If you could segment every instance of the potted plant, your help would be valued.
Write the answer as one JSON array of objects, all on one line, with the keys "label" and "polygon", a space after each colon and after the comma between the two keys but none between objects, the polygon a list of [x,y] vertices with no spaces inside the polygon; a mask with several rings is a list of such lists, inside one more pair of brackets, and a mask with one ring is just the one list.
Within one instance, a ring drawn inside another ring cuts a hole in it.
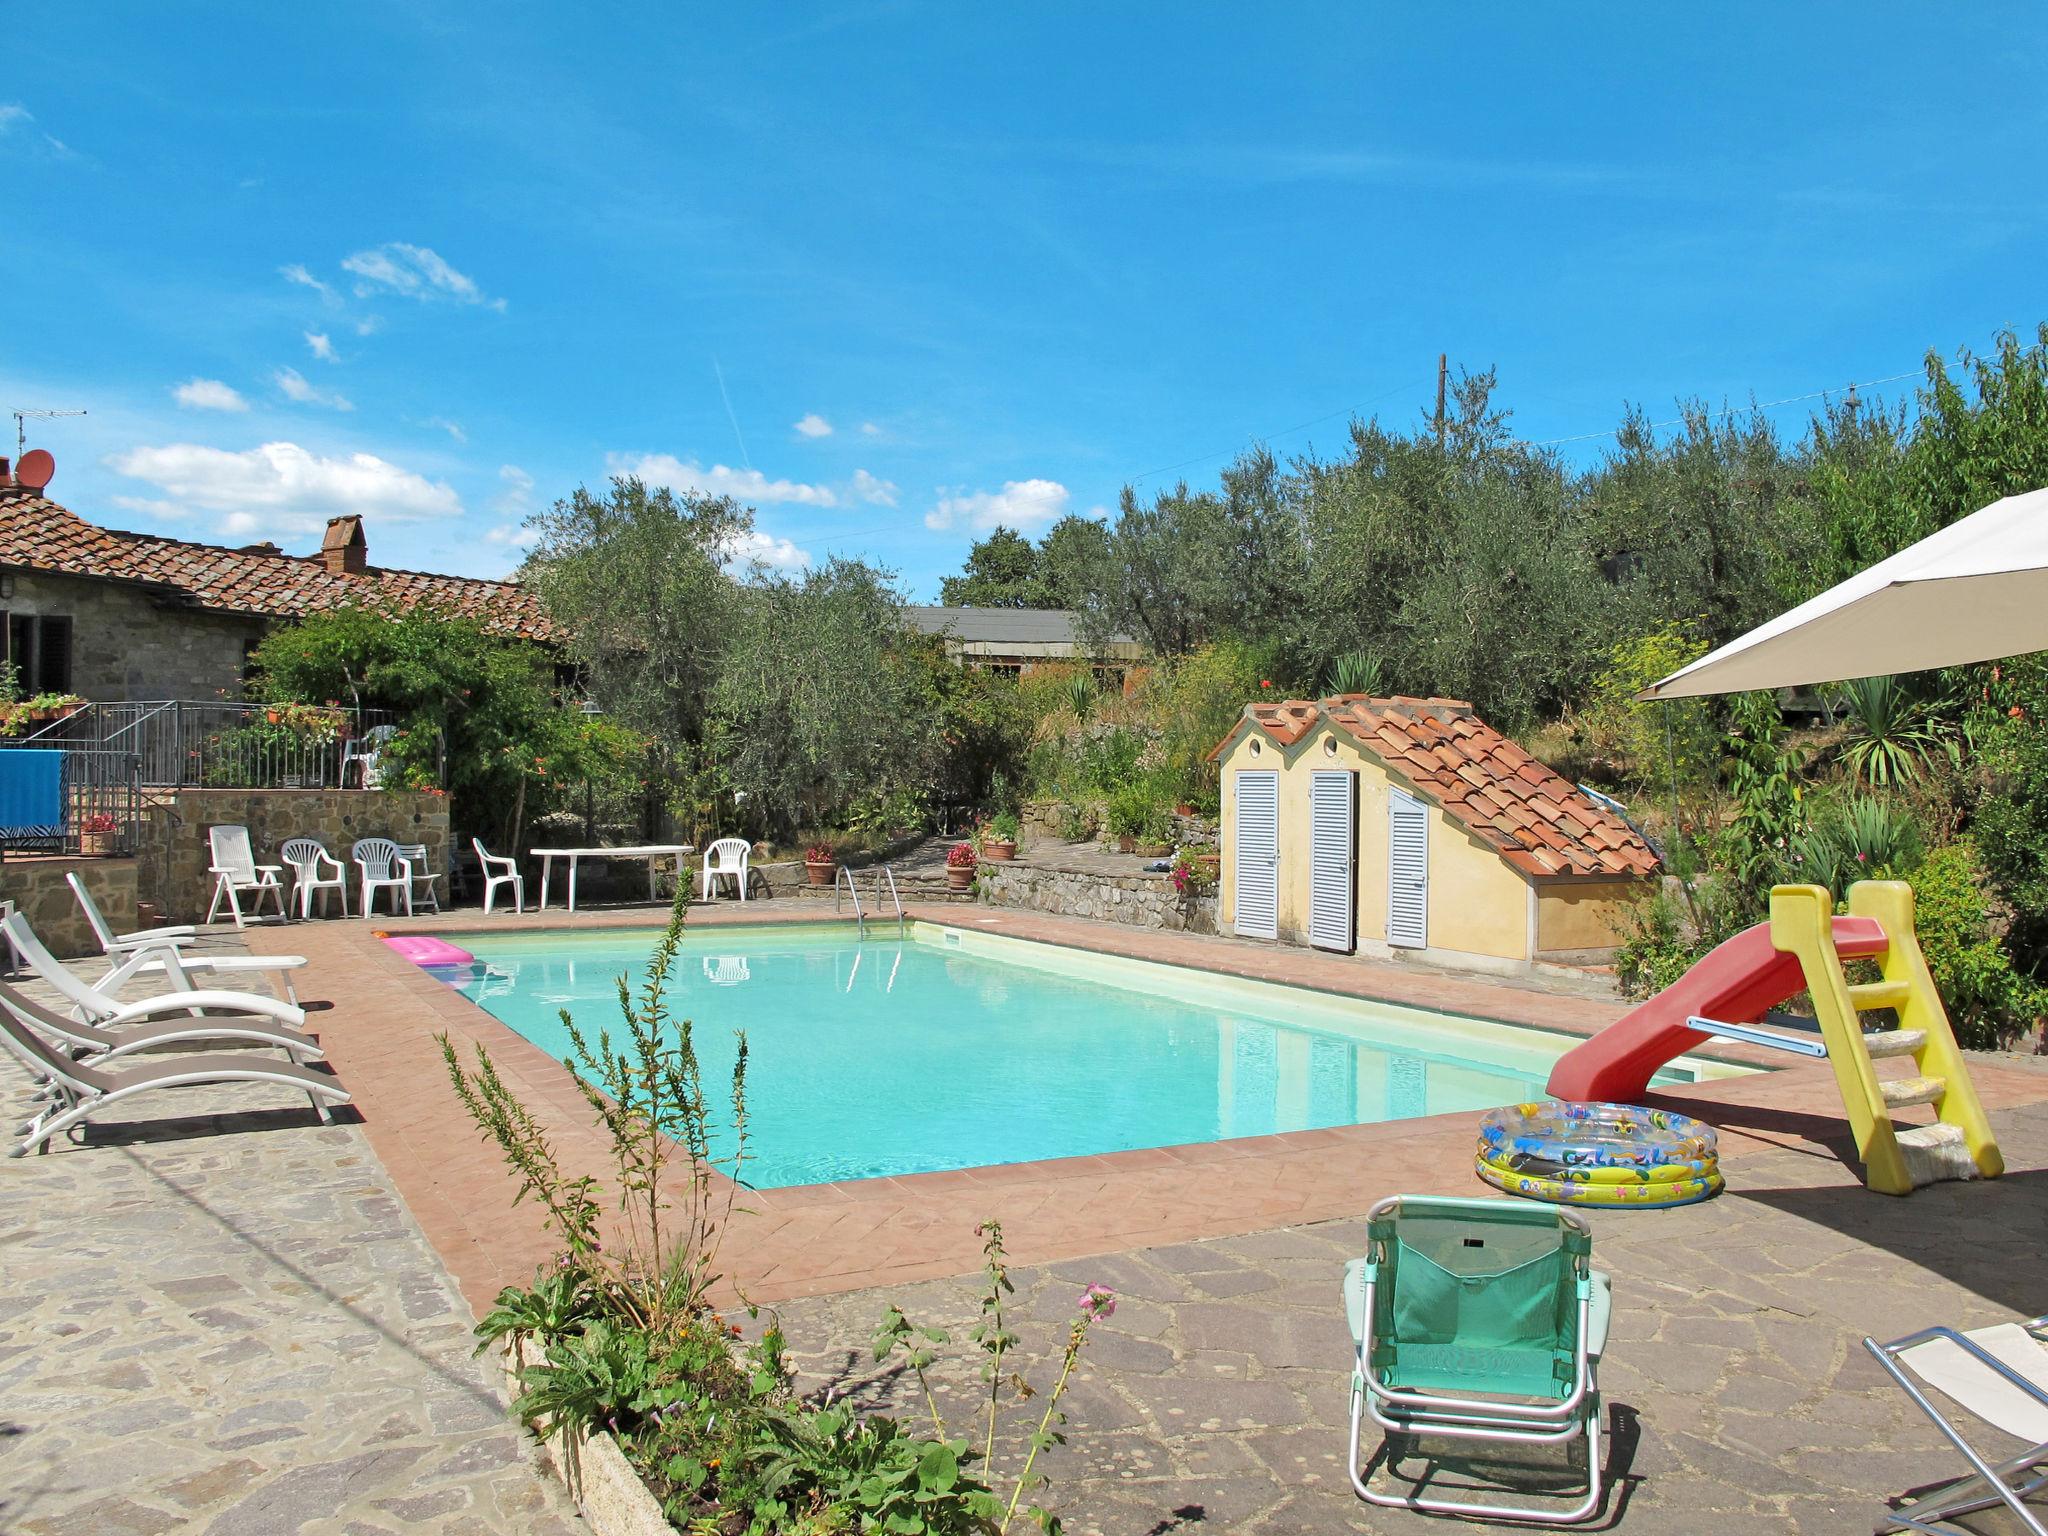
[{"label": "potted plant", "polygon": [[992,818],[984,830],[981,842],[983,854],[992,861],[1009,861],[1014,859],[1017,850],[1020,825],[1018,817],[1011,812],[1003,812]]},{"label": "potted plant", "polygon": [[968,841],[960,841],[947,852],[946,869],[949,890],[962,891],[969,889],[974,879],[978,861],[973,845]]},{"label": "potted plant", "polygon": [[112,813],[98,812],[89,815],[80,823],[79,832],[80,851],[83,856],[106,856],[115,852],[119,824]]},{"label": "potted plant", "polygon": [[807,847],[804,858],[808,883],[812,886],[822,887],[834,883],[839,862],[834,849],[826,844],[818,843]]},{"label": "potted plant", "polygon": [[1154,859],[1164,857],[1173,851],[1170,820],[1164,804],[1150,807],[1142,818],[1132,851],[1145,858]]},{"label": "potted plant", "polygon": [[1170,877],[1177,893],[1185,898],[1199,898],[1215,888],[1218,879],[1219,857],[1212,851],[1184,848],[1178,852]]},{"label": "potted plant", "polygon": [[1145,789],[1133,783],[1117,790],[1109,797],[1106,814],[1107,830],[1117,839],[1118,851],[1125,853],[1134,852],[1137,840],[1144,827],[1151,807]]}]

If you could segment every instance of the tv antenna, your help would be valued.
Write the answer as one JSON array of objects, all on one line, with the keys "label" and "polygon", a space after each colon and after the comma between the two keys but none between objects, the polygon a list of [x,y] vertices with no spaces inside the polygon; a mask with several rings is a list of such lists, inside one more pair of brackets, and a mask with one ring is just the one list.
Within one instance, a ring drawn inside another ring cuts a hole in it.
[{"label": "tv antenna", "polygon": [[30,418],[47,419],[63,417],[84,416],[89,413],[83,409],[58,409],[18,408],[11,412],[17,424],[17,458],[25,449],[25,421]]}]

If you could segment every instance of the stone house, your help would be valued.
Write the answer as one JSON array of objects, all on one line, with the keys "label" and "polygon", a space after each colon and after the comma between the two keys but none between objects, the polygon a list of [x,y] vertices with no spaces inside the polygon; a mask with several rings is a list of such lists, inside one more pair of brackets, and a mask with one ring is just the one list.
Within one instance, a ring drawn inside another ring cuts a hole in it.
[{"label": "stone house", "polygon": [[96,702],[240,697],[251,652],[272,624],[358,602],[433,603],[509,636],[548,642],[555,634],[538,598],[513,583],[385,568],[369,564],[362,517],[331,518],[318,551],[299,557],[268,543],[226,547],[98,527],[14,479],[0,457],[0,623],[5,659],[17,668],[22,693],[74,693]]},{"label": "stone house", "polygon": [[1104,683],[1120,685],[1143,657],[1143,648],[1127,637],[1115,636],[1093,647],[1081,641],[1071,611],[1043,609],[910,605],[904,609],[905,624],[920,633],[942,636],[949,656],[964,666],[1021,676],[1041,664],[1089,664]]}]

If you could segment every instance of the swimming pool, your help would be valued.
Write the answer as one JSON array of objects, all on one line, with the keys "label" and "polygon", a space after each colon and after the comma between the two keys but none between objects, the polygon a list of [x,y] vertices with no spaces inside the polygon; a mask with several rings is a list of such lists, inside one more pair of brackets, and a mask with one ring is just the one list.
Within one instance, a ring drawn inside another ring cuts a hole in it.
[{"label": "swimming pool", "polygon": [[[858,940],[844,925],[705,928],[686,934],[672,979],[673,1015],[690,1020],[708,1084],[730,1077],[736,1030],[746,1030],[750,1050],[748,1183],[767,1188],[1166,1146],[1469,1110],[1540,1097],[1552,1063],[1575,1040],[1538,1031],[923,923],[904,938]],[[480,962],[453,978],[465,995],[553,1057],[569,1053],[560,1011],[567,1008],[587,1035],[619,1024],[616,977],[641,974],[658,932],[618,929],[451,936]],[[1709,1063],[1681,1061],[1659,1081],[1687,1081],[1722,1070]]]}]

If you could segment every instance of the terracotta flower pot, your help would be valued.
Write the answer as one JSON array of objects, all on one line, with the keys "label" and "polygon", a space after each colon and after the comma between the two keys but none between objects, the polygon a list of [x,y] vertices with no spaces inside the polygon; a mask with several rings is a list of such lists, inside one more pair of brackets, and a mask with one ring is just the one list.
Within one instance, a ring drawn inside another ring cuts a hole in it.
[{"label": "terracotta flower pot", "polygon": [[111,855],[115,850],[117,834],[111,831],[83,831],[79,837],[81,855],[87,857],[98,857]]},{"label": "terracotta flower pot", "polygon": [[971,887],[975,873],[975,867],[970,865],[948,865],[946,871],[949,890],[964,891]]},{"label": "terracotta flower pot", "polygon": [[805,866],[809,885],[821,887],[834,883],[839,865],[834,861],[815,862],[807,860]]},{"label": "terracotta flower pot", "polygon": [[1018,847],[1014,841],[1004,840],[992,840],[983,844],[983,853],[986,858],[995,861],[1009,861],[1014,859]]}]

